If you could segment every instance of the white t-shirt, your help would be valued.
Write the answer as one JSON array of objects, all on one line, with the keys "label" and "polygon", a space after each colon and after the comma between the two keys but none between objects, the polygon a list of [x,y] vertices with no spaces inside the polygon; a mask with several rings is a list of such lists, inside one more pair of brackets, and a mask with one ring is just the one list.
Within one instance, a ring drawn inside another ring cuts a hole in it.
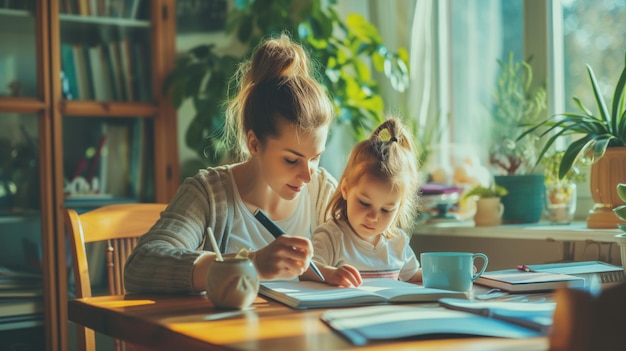
[{"label": "white t-shirt", "polygon": [[[265,247],[275,239],[273,235],[258,221],[246,206],[241,197],[231,171],[230,174],[234,192],[234,217],[231,232],[237,235],[231,235],[226,249],[226,253],[234,253],[243,248],[256,250]],[[312,229],[314,225],[311,214],[314,210],[310,200],[309,187],[307,186],[305,191],[301,192],[297,199],[298,201],[297,208],[292,216],[283,220],[275,221],[275,223],[289,235],[311,238]]]},{"label": "white t-shirt", "polygon": [[344,264],[348,264],[358,269],[363,278],[384,277],[406,281],[412,278],[420,266],[415,254],[409,245],[410,239],[403,231],[399,236],[389,239],[381,236],[380,240],[376,246],[360,238],[351,228],[346,221],[336,221],[330,220],[316,229],[313,234],[312,240],[314,248],[314,260],[320,264],[338,267]]}]

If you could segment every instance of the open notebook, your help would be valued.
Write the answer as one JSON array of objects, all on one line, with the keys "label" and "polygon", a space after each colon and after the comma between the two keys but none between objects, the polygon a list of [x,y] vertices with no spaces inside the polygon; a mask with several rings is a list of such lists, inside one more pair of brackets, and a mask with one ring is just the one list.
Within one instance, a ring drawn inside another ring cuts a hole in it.
[{"label": "open notebook", "polygon": [[433,302],[445,297],[456,298],[466,298],[466,293],[439,289],[425,288],[420,285],[384,278],[370,278],[364,280],[361,286],[354,288],[347,288],[332,286],[325,283],[306,281],[282,281],[262,282],[259,293],[264,296],[275,300],[297,309],[343,307],[379,304],[421,302]]},{"label": "open notebook", "polygon": [[483,336],[513,338],[535,337],[549,334],[556,303],[547,302],[542,303],[508,302],[493,301],[487,302],[445,298],[440,300],[440,306],[425,305],[417,306],[399,306],[395,305],[356,307],[355,308],[327,310],[319,318],[332,329],[355,345],[363,345],[373,341],[377,341],[410,338],[437,338],[455,336]]}]

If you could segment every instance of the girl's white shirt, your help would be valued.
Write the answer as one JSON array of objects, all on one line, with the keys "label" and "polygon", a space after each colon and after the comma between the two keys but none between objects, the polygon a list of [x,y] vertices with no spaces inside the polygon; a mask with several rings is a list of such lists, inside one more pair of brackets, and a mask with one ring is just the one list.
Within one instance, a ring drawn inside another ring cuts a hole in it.
[{"label": "girl's white shirt", "polygon": [[388,239],[382,236],[376,246],[360,238],[352,229],[346,221],[340,221],[336,222],[331,220],[322,225],[315,230],[312,238],[314,249],[314,260],[320,264],[338,267],[344,264],[348,264],[358,269],[363,278],[384,277],[406,281],[410,280],[418,270],[420,266],[416,256],[410,246],[410,239],[402,230],[399,236]]}]

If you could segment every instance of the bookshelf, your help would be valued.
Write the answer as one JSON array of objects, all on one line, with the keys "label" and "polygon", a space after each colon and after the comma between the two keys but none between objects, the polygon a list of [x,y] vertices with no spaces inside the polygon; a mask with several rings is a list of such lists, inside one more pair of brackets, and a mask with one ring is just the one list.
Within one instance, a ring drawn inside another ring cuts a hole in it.
[{"label": "bookshelf", "polygon": [[[0,140],[0,266],[26,275],[34,274],[38,293],[18,297],[25,300],[22,309],[15,307],[9,316],[0,316],[0,349],[12,349],[9,343],[28,343],[32,348],[59,351],[71,349],[66,308],[69,295],[69,266],[62,212],[65,206],[85,211],[107,204],[130,202],[167,202],[174,195],[179,183],[175,111],[162,93],[163,83],[175,60],[175,0],[0,0]],[[0,304],[6,303],[7,290],[0,289]]]}]

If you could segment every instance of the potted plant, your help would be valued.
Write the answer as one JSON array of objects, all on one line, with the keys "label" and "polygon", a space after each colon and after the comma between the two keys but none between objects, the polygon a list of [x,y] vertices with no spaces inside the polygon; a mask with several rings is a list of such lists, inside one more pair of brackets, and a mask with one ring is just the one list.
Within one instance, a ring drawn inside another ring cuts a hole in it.
[{"label": "potted plant", "polygon": [[[624,272],[626,275],[626,205],[621,205],[613,209],[613,211],[618,219],[621,221],[617,223],[618,228],[625,232],[625,233],[615,235],[616,240],[620,249],[620,253],[622,265],[624,268]],[[622,201],[626,202],[626,183],[619,183],[617,186],[617,194]]]},{"label": "potted plant", "polygon": [[586,68],[589,76],[597,110],[595,113],[583,105],[582,101],[578,97],[573,98],[580,111],[560,113],[542,121],[528,125],[518,139],[524,138],[530,134],[540,132],[540,136],[547,138],[539,155],[539,162],[560,137],[579,137],[566,147],[559,165],[558,178],[563,178],[572,168],[575,163],[585,157],[589,157],[592,163],[590,173],[590,181],[591,193],[595,204],[587,220],[587,228],[615,228],[616,219],[611,210],[617,206],[625,203],[617,195],[614,188],[626,178],[626,97],[624,93],[626,82],[626,54],[625,64],[620,74],[613,93],[613,98],[611,109],[609,109],[600,90],[592,68],[588,64]]},{"label": "potted plant", "polygon": [[499,198],[504,196],[508,194],[507,189],[494,183],[487,186],[481,185],[477,185],[464,192],[462,197],[465,201],[471,197],[484,198]]},{"label": "potted plant", "polygon": [[543,212],[545,195],[543,175],[533,173],[538,151],[537,143],[538,133],[534,134],[530,133],[523,138],[517,138],[519,126],[535,123],[544,119],[544,114],[546,110],[546,90],[541,86],[533,87],[533,70],[530,64],[531,58],[524,60],[516,60],[511,51],[506,62],[498,60],[500,71],[494,93],[491,113],[493,122],[492,146],[490,149],[489,162],[495,169],[494,179],[497,184],[504,187],[508,190],[508,195],[503,197],[504,211],[502,218],[503,223],[533,223],[539,221]]},{"label": "potted plant", "polygon": [[171,95],[173,106],[178,107],[188,99],[192,99],[196,113],[185,135],[185,143],[210,165],[220,164],[229,154],[229,147],[225,145],[222,133],[224,125],[224,110],[222,105],[230,95],[228,81],[243,58],[248,57],[252,50],[265,37],[285,31],[291,34],[323,68],[323,73],[318,79],[333,97],[340,123],[351,127],[355,140],[361,140],[377,125],[382,121],[385,112],[378,81],[372,78],[372,70],[366,62],[370,62],[374,70],[384,73],[394,89],[402,93],[408,86],[408,53],[404,48],[395,53],[385,46],[376,28],[361,16],[350,13],[344,22],[335,10],[337,0],[284,1],[259,0],[255,1],[234,1],[235,6],[228,14],[227,32],[245,49],[243,55],[226,55],[220,52],[211,44],[197,46],[179,59],[175,68],[166,79],[165,91]]},{"label": "potted plant", "polygon": [[489,152],[490,164],[497,169],[496,173],[510,175],[530,173],[537,158],[537,149],[535,137],[530,135],[524,138],[518,138],[517,127],[538,122],[543,119],[543,114],[546,109],[546,90],[542,87],[532,88],[533,70],[530,64],[531,58],[524,61],[516,61],[511,51],[507,61],[497,60],[500,70],[493,96],[491,113],[493,122],[492,135],[492,145]]},{"label": "potted plant", "polygon": [[501,198],[508,193],[507,189],[492,182],[489,186],[477,185],[464,192],[462,198],[465,201],[472,199],[476,202],[476,211],[474,217],[474,222],[476,226],[493,226],[501,224],[501,218],[504,210],[504,206],[501,202]]},{"label": "potted plant", "polygon": [[[626,205],[621,205],[613,209],[613,211],[618,218],[622,221],[626,221]],[[622,201],[626,202],[626,183],[619,183],[617,186],[617,192],[618,196],[622,199]],[[626,223],[618,223],[618,227],[625,232],[626,232]]]},{"label": "potted plant", "polygon": [[564,153],[563,151],[557,151],[550,154],[545,154],[540,163],[544,166],[544,175],[546,191],[546,214],[550,222],[554,224],[567,224],[572,221],[576,210],[577,182],[585,181],[585,176],[575,164],[564,177],[560,178],[558,173],[560,164]]}]

